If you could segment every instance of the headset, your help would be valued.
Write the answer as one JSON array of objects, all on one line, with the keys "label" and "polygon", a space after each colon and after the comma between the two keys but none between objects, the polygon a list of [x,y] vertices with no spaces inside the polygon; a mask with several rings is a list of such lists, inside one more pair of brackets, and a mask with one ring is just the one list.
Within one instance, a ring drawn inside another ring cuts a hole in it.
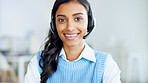
[{"label": "headset", "polygon": [[[82,38],[85,39],[86,39],[90,33],[91,33],[94,28],[95,24],[94,26],[94,21],[91,8],[89,6],[89,11],[90,13],[88,15],[88,21],[87,34]],[[57,34],[56,26],[55,21],[55,17],[53,16],[53,12],[51,12],[51,22],[50,23],[51,31],[53,34]]]}]

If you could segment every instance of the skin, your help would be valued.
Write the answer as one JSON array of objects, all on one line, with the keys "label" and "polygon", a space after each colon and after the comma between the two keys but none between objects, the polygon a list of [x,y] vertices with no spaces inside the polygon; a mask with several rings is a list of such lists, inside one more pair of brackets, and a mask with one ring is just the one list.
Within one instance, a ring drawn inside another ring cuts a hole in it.
[{"label": "skin", "polygon": [[[85,36],[87,31],[88,19],[87,11],[86,11],[85,7],[78,2],[76,1],[70,1],[72,2],[65,3],[60,5],[57,11],[55,16],[56,18],[56,26],[58,34],[60,38],[63,42],[63,47],[65,51],[66,55],[66,58],[70,61],[76,60],[79,57],[85,46],[84,45],[84,41],[83,36]],[[71,35],[71,36],[69,36],[67,35]],[[76,35],[74,36],[72,36],[72,35]]]}]

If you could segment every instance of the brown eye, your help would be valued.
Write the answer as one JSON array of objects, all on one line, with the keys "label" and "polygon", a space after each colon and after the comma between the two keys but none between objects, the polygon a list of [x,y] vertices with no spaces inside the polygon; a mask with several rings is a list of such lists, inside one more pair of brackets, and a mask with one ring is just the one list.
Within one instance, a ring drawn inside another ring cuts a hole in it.
[{"label": "brown eye", "polygon": [[66,19],[58,19],[58,21],[63,23],[64,21],[65,23]]},{"label": "brown eye", "polygon": [[84,20],[80,17],[78,17],[73,20],[78,21]]}]

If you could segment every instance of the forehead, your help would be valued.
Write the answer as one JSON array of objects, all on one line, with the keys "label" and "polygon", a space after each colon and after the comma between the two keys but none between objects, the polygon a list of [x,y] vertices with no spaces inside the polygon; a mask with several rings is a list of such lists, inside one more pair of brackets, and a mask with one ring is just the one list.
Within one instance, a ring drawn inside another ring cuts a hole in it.
[{"label": "forehead", "polygon": [[56,13],[57,14],[69,14],[80,13],[80,12],[84,14],[87,14],[87,12],[84,6],[78,2],[74,1],[76,2],[71,1],[71,2],[61,4],[58,9]]}]

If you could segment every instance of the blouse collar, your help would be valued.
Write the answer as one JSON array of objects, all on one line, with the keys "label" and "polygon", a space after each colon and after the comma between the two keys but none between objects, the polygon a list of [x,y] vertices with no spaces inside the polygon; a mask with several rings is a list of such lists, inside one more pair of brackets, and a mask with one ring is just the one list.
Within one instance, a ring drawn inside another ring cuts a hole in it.
[{"label": "blouse collar", "polygon": [[[92,48],[86,43],[85,44],[85,48],[84,49],[78,58],[75,60],[73,61],[77,61],[81,59],[82,58],[84,58],[90,61],[92,61],[96,63],[96,60],[94,52]],[[71,62],[67,60],[66,55],[66,54],[63,47],[62,47],[61,51],[59,56],[60,56],[65,60],[68,62]]]}]

